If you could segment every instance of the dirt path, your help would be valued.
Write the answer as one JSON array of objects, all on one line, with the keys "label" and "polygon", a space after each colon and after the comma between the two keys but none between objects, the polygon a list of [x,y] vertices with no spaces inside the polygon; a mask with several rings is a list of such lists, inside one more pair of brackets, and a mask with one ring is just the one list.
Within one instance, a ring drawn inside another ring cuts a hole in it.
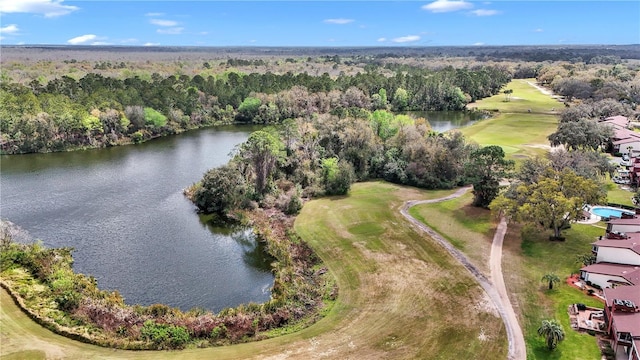
[{"label": "dirt path", "polygon": [[471,263],[467,256],[453,246],[438,233],[413,217],[407,212],[411,207],[419,204],[434,203],[449,200],[463,195],[472,188],[466,186],[451,195],[437,199],[406,202],[401,209],[401,214],[419,229],[425,232],[439,243],[471,273],[485,291],[495,306],[504,322],[509,343],[508,350],[508,358],[514,360],[526,359],[526,346],[523,333],[514,310],[508,296],[501,268],[502,246],[507,227],[506,219],[502,218],[499,224],[493,239],[490,258],[491,281],[475,266]]},{"label": "dirt path", "polygon": [[538,85],[529,81],[526,81],[528,84],[537,89],[542,93],[546,95],[553,96],[551,97],[555,96],[555,94],[549,90]]}]

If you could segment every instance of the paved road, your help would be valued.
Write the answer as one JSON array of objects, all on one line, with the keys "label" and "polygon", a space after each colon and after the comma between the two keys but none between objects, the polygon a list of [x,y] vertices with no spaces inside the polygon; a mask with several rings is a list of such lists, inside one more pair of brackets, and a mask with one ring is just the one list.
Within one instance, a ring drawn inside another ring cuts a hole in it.
[{"label": "paved road", "polygon": [[526,348],[523,333],[514,310],[508,296],[501,268],[502,246],[507,227],[507,221],[502,217],[493,239],[490,258],[491,281],[475,266],[471,263],[467,256],[453,246],[438,233],[413,217],[408,212],[410,207],[420,204],[440,202],[461,196],[471,189],[471,187],[465,187],[448,196],[442,198],[429,200],[411,201],[406,202],[400,210],[401,214],[415,226],[426,233],[440,244],[470,272],[485,291],[495,306],[504,322],[509,343],[508,350],[508,358],[512,360],[526,360]]}]

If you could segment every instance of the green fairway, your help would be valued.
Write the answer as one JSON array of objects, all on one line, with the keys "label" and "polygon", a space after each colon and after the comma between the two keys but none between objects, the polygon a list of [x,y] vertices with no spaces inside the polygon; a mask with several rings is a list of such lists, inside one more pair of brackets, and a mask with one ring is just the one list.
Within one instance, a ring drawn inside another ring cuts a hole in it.
[{"label": "green fairway", "polygon": [[549,151],[550,147],[547,137],[556,130],[557,124],[557,117],[553,115],[507,113],[509,114],[501,114],[493,118],[479,122],[473,125],[460,130],[467,138],[478,143],[483,146],[494,145],[498,145],[502,147],[508,158],[516,160],[540,155]]},{"label": "green fairway", "polygon": [[127,351],[107,349],[81,343],[53,334],[36,324],[17,309],[3,289],[0,316],[0,354],[1,358],[36,359],[47,357],[76,359],[81,358],[211,359],[283,358],[292,359],[327,358],[332,359],[361,359],[486,359],[505,358],[507,351],[506,335],[502,321],[469,273],[438,244],[409,225],[399,212],[400,207],[406,200],[436,198],[448,195],[453,191],[422,191],[381,182],[355,183],[349,196],[318,199],[307,203],[295,223],[296,230],[316,251],[339,285],[339,294],[336,303],[326,317],[310,327],[295,333],[262,341],[217,348],[197,349],[170,352],[160,351]]},{"label": "green fairway", "polygon": [[469,107],[492,111],[497,110],[503,113],[550,114],[558,114],[561,109],[565,107],[563,104],[549,95],[543,93],[535,87],[536,79],[514,79],[509,84],[505,85],[504,89],[512,89],[513,93],[509,101],[506,101],[505,95],[501,93],[481,100],[469,105]]},{"label": "green fairway", "polygon": [[547,137],[556,130],[558,121],[557,112],[563,104],[530,85],[535,83],[535,79],[518,79],[510,82],[504,89],[514,89],[512,100],[507,102],[503,94],[496,95],[479,101],[468,106],[480,109],[497,111],[495,117],[476,123],[471,126],[460,129],[466,138],[476,142],[483,146],[498,145],[502,147],[509,159],[517,160],[544,154],[550,149]]}]

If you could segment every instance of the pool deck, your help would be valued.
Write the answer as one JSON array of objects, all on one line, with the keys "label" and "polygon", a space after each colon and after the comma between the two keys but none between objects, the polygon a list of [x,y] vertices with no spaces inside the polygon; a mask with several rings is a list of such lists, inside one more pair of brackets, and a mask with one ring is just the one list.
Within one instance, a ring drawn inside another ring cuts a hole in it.
[{"label": "pool deck", "polygon": [[[590,216],[589,217],[582,220],[577,221],[577,223],[582,224],[594,224],[599,222],[603,219],[601,217],[592,213],[587,210],[584,210],[586,216],[587,212]],[[588,207],[591,208],[591,206]]]},{"label": "pool deck", "polygon": [[585,215],[589,213],[589,217],[587,219],[586,217],[582,220],[577,221],[577,223],[584,224],[594,224],[599,222],[602,221],[602,217],[599,216],[589,211],[593,207],[604,208],[613,209],[618,211],[629,212],[630,214],[630,211],[625,209],[617,208],[609,206],[593,205],[588,205],[585,209],[584,211]]}]

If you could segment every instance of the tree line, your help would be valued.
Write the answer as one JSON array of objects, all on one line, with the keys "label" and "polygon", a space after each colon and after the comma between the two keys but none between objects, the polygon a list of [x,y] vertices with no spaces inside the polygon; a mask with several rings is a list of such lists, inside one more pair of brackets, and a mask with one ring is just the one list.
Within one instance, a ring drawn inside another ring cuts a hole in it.
[{"label": "tree line", "polygon": [[476,205],[485,207],[497,194],[501,178],[514,164],[504,159],[505,155],[501,148],[496,146],[482,148],[476,144],[466,141],[461,132],[453,131],[445,134],[432,131],[424,118],[415,119],[406,115],[397,115],[385,110],[377,110],[367,117],[342,117],[327,114],[306,119],[287,119],[281,125],[254,132],[247,141],[239,146],[227,164],[208,171],[200,182],[192,186],[187,192],[200,210],[207,213],[214,213],[227,220],[238,209],[273,208],[288,214],[295,214],[301,209],[303,198],[327,195],[343,195],[349,191],[352,182],[373,179],[383,179],[391,182],[431,189],[451,188],[470,183],[475,185]]},{"label": "tree line", "polygon": [[375,65],[363,73],[331,77],[326,73],[319,76],[312,76],[306,73],[265,74],[252,73],[226,72],[215,76],[187,75],[162,77],[155,72],[148,81],[137,76],[121,79],[90,73],[78,80],[66,75],[43,84],[36,80],[27,85],[2,81],[0,85],[0,143],[2,152],[7,154],[58,151],[88,147],[100,147],[139,142],[155,137],[182,132],[189,129],[219,124],[246,123],[277,124],[288,118],[309,117],[319,114],[331,114],[342,118],[352,116],[363,117],[380,108],[394,111],[463,110],[469,102],[498,93],[501,87],[511,79],[511,75],[505,68],[494,66],[455,69],[451,67],[435,70],[412,68],[408,71],[398,71],[393,76],[383,75]]}]

